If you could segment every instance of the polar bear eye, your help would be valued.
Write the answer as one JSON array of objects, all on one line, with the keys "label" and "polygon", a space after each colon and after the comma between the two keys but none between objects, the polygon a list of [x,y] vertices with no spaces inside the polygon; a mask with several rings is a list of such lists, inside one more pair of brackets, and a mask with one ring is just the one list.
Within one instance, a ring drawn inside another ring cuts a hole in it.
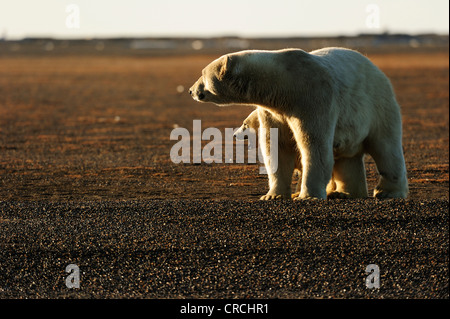
[{"label": "polar bear eye", "polygon": [[204,77],[204,89],[208,91],[210,91],[209,82],[207,77]]},{"label": "polar bear eye", "polygon": [[216,95],[217,93],[214,79],[212,79],[205,77],[203,83],[204,81],[204,90],[212,94]]}]

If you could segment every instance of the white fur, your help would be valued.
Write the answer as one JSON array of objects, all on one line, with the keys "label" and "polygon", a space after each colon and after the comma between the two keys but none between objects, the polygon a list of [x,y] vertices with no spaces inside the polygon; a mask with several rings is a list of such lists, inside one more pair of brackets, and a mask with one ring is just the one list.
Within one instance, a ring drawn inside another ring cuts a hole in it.
[{"label": "white fur", "polygon": [[[367,189],[364,162],[364,154],[370,154],[374,159],[381,177],[373,193],[377,197],[407,197],[408,185],[402,147],[402,126],[400,110],[388,78],[364,56],[355,51],[339,48],[326,48],[309,53],[295,49],[272,51],[242,51],[224,56],[214,61],[204,69],[203,75],[190,90],[194,100],[202,93],[201,102],[212,102],[219,105],[240,104],[257,105],[259,124],[266,129],[274,125],[273,118],[285,131],[290,130],[295,145],[284,149],[292,155],[285,154],[280,146],[278,165],[280,169],[276,178],[269,176],[270,193],[273,188],[275,193],[285,194],[294,168],[296,149],[301,155],[302,179],[299,199],[331,197],[367,197]],[[259,141],[267,144],[267,138],[263,136]],[[267,161],[271,161],[270,154],[266,153]],[[210,90],[205,90],[205,79]],[[278,142],[289,144],[285,139]]]}]

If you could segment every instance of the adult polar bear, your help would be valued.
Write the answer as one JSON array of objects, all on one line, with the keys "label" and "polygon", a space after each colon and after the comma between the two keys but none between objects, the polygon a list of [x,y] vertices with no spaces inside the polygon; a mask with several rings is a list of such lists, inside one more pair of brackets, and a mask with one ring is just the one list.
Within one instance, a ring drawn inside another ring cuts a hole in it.
[{"label": "adult polar bear", "polygon": [[[335,183],[335,192],[346,194],[354,194],[354,197],[367,197],[367,191],[364,160],[364,154],[368,153],[373,157],[381,178],[373,193],[377,198],[406,198],[408,190],[405,162],[402,149],[402,127],[400,109],[388,78],[368,59],[356,51],[340,48],[326,48],[308,53],[298,49],[289,49],[274,51],[248,50],[225,55],[215,60],[203,69],[202,75],[190,90],[192,97],[199,102],[211,102],[221,106],[236,104],[254,105],[267,111],[276,119],[289,127],[301,154],[302,174],[302,181],[299,199],[318,198],[327,198],[326,188],[332,177]],[[271,157],[263,145],[263,154],[270,163]],[[260,116],[260,125],[266,127],[266,121]],[[280,178],[274,176],[268,178]]]}]

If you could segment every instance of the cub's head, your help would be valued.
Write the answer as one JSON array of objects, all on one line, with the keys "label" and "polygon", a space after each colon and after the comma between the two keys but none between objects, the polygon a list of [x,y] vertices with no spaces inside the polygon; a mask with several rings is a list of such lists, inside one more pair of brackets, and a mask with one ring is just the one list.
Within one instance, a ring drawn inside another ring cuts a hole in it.
[{"label": "cub's head", "polygon": [[237,56],[229,55],[225,55],[213,61],[202,70],[202,75],[190,89],[189,92],[194,100],[200,102],[210,102],[222,106],[233,104],[238,104],[243,102],[241,95],[246,89],[245,85],[242,85],[242,81],[240,76],[238,76]]},{"label": "cub's head", "polygon": [[236,140],[248,140],[250,148],[255,147],[254,142],[256,145],[257,138],[257,134],[259,127],[259,123],[258,114],[257,110],[255,110],[244,120],[242,126],[235,131],[234,134]]}]

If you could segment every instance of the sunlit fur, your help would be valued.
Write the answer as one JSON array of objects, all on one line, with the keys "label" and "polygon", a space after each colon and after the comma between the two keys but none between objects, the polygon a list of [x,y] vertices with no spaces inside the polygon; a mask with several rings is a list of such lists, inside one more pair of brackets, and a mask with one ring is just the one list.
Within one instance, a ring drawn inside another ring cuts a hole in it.
[{"label": "sunlit fur", "polygon": [[[367,189],[364,162],[364,154],[370,154],[374,159],[381,177],[373,195],[379,197],[406,197],[408,193],[406,170],[402,149],[402,127],[400,109],[388,78],[368,59],[356,51],[339,48],[326,48],[308,53],[298,49],[289,49],[274,51],[242,51],[220,57],[203,69],[202,75],[190,90],[193,98],[201,102],[211,102],[218,105],[249,104],[268,112],[291,130],[297,149],[301,152],[302,182],[299,198],[327,198],[327,184],[332,177],[335,183],[333,191],[335,197],[367,197]],[[270,122],[260,115],[260,125],[270,128]],[[269,161],[271,154],[265,154]]]}]

